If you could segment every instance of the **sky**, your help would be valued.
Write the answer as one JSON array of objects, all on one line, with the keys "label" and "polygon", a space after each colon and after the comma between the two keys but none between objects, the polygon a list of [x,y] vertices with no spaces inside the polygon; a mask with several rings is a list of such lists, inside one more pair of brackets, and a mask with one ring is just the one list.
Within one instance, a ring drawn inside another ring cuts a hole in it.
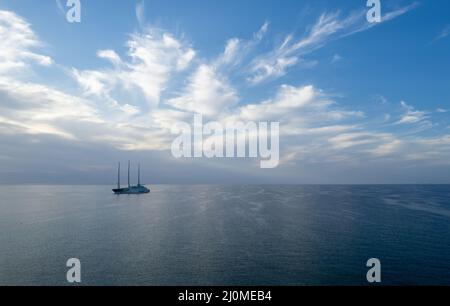
[{"label": "sky", "polygon": [[[66,0],[0,0],[0,184],[115,184],[117,162],[131,160],[142,165],[143,182],[153,184],[357,184],[450,183],[450,3],[446,0],[381,0],[381,23],[368,23],[366,1],[235,0],[131,1],[81,0],[81,23],[68,23]],[[190,121],[195,114],[202,114],[205,121],[280,121],[280,165],[273,169],[261,169],[256,159],[173,158],[170,149],[175,136],[170,131],[178,121]]]}]

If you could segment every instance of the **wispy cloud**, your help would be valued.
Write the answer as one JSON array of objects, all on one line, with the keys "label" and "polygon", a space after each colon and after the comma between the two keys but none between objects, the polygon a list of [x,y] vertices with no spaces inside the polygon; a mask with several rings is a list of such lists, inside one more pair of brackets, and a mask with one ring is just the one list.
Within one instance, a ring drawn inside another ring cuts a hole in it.
[{"label": "wispy cloud", "polygon": [[334,54],[331,60],[332,63],[336,63],[341,61],[343,59],[341,55],[337,54]]},{"label": "wispy cloud", "polygon": [[44,46],[32,30],[30,24],[14,13],[9,11],[0,11],[0,73],[5,75],[13,73],[22,72],[31,64],[35,63],[40,65],[47,66],[51,65],[53,62],[52,58],[37,51],[35,51]]},{"label": "wispy cloud", "polygon": [[269,28],[269,23],[266,21],[253,36],[249,39],[245,39],[234,37],[228,40],[225,46],[223,53],[218,56],[209,64],[216,69],[223,69],[227,70],[234,69],[238,68],[246,59],[249,55],[258,45],[264,38]]},{"label": "wispy cloud", "polygon": [[61,1],[63,0],[55,0],[57,8],[60,14],[64,16],[66,15],[66,11],[65,10],[62,2]]},{"label": "wispy cloud", "polygon": [[373,100],[377,103],[384,105],[388,104],[389,103],[387,99],[387,98],[382,95],[377,94],[379,95],[373,95]]},{"label": "wispy cloud", "polygon": [[439,40],[444,39],[450,35],[450,25],[446,25],[437,36],[437,37],[434,38],[433,42],[435,42]]},{"label": "wispy cloud", "polygon": [[308,54],[324,46],[330,41],[349,36],[356,33],[364,31],[402,15],[415,8],[418,4],[414,3],[396,10],[388,12],[383,16],[381,23],[369,23],[366,19],[365,11],[354,12],[342,18],[340,11],[321,14],[317,21],[303,38],[299,39],[292,35],[288,35],[280,45],[270,52],[257,57],[253,62],[250,69],[250,75],[247,80],[254,85],[264,81],[280,77],[286,74],[288,69],[305,61],[303,57]]},{"label": "wispy cloud", "polygon": [[141,28],[145,28],[146,24],[145,6],[145,2],[142,0],[136,4],[135,10],[136,12],[136,17]]},{"label": "wispy cloud", "polygon": [[404,113],[401,117],[396,123],[397,124],[412,124],[419,123],[428,122],[429,117],[429,113],[424,111],[420,111],[409,105],[406,102],[402,101],[400,103],[405,112]]}]

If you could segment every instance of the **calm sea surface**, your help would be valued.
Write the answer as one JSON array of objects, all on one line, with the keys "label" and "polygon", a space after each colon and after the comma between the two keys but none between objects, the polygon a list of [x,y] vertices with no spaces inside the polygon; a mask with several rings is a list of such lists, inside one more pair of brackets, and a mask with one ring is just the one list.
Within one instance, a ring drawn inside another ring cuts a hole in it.
[{"label": "calm sea surface", "polygon": [[383,285],[450,284],[450,186],[165,186],[152,186],[152,193],[147,195],[114,196],[108,186],[0,186],[0,285],[66,285],[66,260],[73,257],[82,260],[82,285],[366,285],[366,261],[373,257],[381,259]]}]

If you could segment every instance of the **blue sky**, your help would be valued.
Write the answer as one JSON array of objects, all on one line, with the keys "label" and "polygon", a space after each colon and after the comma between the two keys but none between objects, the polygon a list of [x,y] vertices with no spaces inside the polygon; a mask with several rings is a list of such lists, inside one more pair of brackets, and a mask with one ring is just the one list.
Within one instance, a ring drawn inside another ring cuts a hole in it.
[{"label": "blue sky", "polygon": [[[341,1],[131,1],[81,0],[82,23],[67,23],[65,1],[49,0],[42,1],[0,0],[0,136],[2,149],[0,153],[0,183],[114,183],[114,166],[117,160],[138,159],[145,165],[146,181],[153,183],[450,183],[450,57],[450,4],[444,0],[425,1],[381,0],[383,22],[373,25],[365,20],[366,0]],[[174,160],[170,154],[171,126],[178,120],[188,120],[195,113],[201,113],[210,120],[226,121],[232,119],[266,121],[279,121],[281,125],[281,164],[276,170],[259,169],[255,160]]]}]

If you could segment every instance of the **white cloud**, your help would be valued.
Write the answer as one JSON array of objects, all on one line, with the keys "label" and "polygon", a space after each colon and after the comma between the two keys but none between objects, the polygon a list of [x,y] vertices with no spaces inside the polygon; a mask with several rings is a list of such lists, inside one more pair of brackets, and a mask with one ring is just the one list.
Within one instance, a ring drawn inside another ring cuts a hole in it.
[{"label": "white cloud", "polygon": [[368,151],[376,157],[381,157],[390,155],[394,154],[400,150],[402,145],[403,145],[403,141],[402,141],[398,139],[391,139],[394,138],[390,135],[388,135],[386,141],[387,139],[387,142],[379,145],[375,148]]},{"label": "white cloud", "polygon": [[308,126],[312,124],[323,127],[331,123],[349,118],[359,118],[364,117],[364,113],[360,111],[354,111],[342,109],[324,93],[320,90],[311,85],[296,87],[282,84],[274,98],[259,103],[246,105],[241,107],[237,110],[240,118],[244,120],[261,121],[273,120],[282,122],[282,125],[294,125],[298,128]]},{"label": "white cloud", "polygon": [[170,34],[159,29],[151,28],[147,28],[143,34],[133,34],[127,43],[129,61],[122,60],[115,51],[109,50],[98,51],[98,56],[109,60],[115,65],[114,69],[106,68],[94,70],[86,70],[80,71],[74,68],[72,74],[75,79],[85,91],[86,94],[106,97],[111,100],[115,100],[112,96],[114,91],[138,89],[144,96],[147,103],[151,108],[159,105],[161,94],[166,88],[166,86],[172,74],[186,69],[192,61],[195,56],[195,51],[188,45],[178,40]]},{"label": "white cloud", "polygon": [[414,108],[403,101],[400,102],[402,107],[405,111],[403,115],[401,117],[396,123],[397,124],[411,124],[418,123],[426,121],[429,119],[428,112],[415,110]]},{"label": "white cloud", "polygon": [[199,113],[208,116],[214,116],[221,112],[228,110],[236,105],[238,101],[238,97],[236,91],[230,86],[226,80],[217,75],[217,73],[213,67],[206,65],[201,65],[191,76],[189,80],[189,84],[182,95],[176,98],[171,99],[166,102],[169,105],[181,110]]},{"label": "white cloud", "polygon": [[266,21],[261,27],[259,30],[254,36],[256,40],[261,40],[267,32],[269,28],[269,22]]},{"label": "white cloud", "polygon": [[239,65],[243,63],[246,58],[258,45],[262,40],[267,32],[269,27],[269,23],[265,22],[256,33],[254,33],[252,39],[243,39],[235,37],[228,40],[226,43],[223,53],[218,56],[217,58],[212,61],[211,66],[218,70],[228,70],[239,67]]},{"label": "white cloud", "polygon": [[299,61],[298,57],[292,56],[294,57],[279,57],[270,61],[264,60],[257,60],[253,65],[252,70],[255,74],[247,79],[250,83],[256,84],[261,82],[269,78],[276,78],[284,75],[289,67],[295,66]]},{"label": "white cloud", "polygon": [[301,109],[312,109],[321,110],[331,104],[322,94],[311,85],[300,87],[295,87],[287,85],[280,86],[280,88],[274,99],[270,99],[257,104],[251,104],[244,106],[239,109],[239,117],[245,120],[259,121],[275,119],[281,120],[287,116],[295,115],[293,111],[297,111]]},{"label": "white cloud", "polygon": [[30,67],[29,64],[37,64],[45,66],[51,65],[54,61],[48,56],[33,51],[43,46],[31,28],[30,24],[22,18],[14,13],[9,11],[0,10],[0,74],[12,73],[16,73]]},{"label": "white cloud", "polygon": [[44,85],[29,83],[25,83],[2,77],[0,80],[0,93],[3,102],[0,106],[2,117],[2,123],[8,124],[25,133],[34,134],[53,134],[67,138],[75,139],[76,137],[70,129],[66,129],[58,125],[63,121],[68,121],[74,124],[81,122],[86,122],[97,123],[101,121],[96,114],[95,108],[86,101],[66,94],[60,91]]},{"label": "white cloud", "polygon": [[135,9],[136,13],[136,17],[140,26],[143,28],[145,27],[146,20],[145,11],[145,5],[144,1],[143,1],[136,3],[136,7]]},{"label": "white cloud", "polygon": [[257,32],[253,34],[252,38],[247,40],[234,37],[228,40],[225,45],[223,52],[209,62],[205,61],[201,62],[194,72],[188,77],[188,84],[181,94],[177,97],[169,99],[166,104],[183,111],[194,112],[202,114],[206,116],[214,116],[225,113],[233,108],[240,101],[237,92],[230,83],[228,77],[233,69],[237,68],[243,62],[245,58],[257,45],[261,41],[268,30],[269,25],[266,21]]},{"label": "white cloud", "polygon": [[[86,96],[105,96],[109,97],[106,104],[100,99],[88,99],[69,94],[60,89],[45,84],[41,84],[42,80],[32,81],[33,74],[28,74],[33,68],[33,64],[47,65],[53,62],[50,58],[33,50],[44,46],[25,20],[12,12],[0,11],[0,93],[0,135],[25,134],[34,135],[37,141],[39,135],[51,135],[77,142],[95,142],[102,141],[121,149],[145,148],[151,150],[159,150],[167,147],[170,139],[166,131],[160,130],[157,125],[144,118],[139,108],[126,102],[120,104],[116,102],[113,93],[116,87],[135,85],[134,80],[125,80],[134,73],[143,72],[151,67],[152,59],[148,53],[157,50],[157,56],[166,52],[167,57],[160,65],[168,65],[169,61],[187,56],[179,63],[171,64],[170,69],[175,70],[182,69],[192,57],[192,52],[168,34],[159,33],[154,36],[159,38],[154,43],[148,35],[136,35],[130,42],[130,62],[123,62],[118,54],[111,50],[100,50],[98,56],[109,61],[114,65],[113,69],[82,71],[73,68],[73,75],[82,87]],[[21,80],[27,75],[27,80]],[[149,46],[154,48],[145,49]]]},{"label": "white cloud", "polygon": [[80,71],[73,69],[72,74],[75,79],[79,84],[83,90],[87,95],[99,95],[97,96],[107,95],[110,90],[115,86],[116,82],[116,78],[109,78],[106,72],[90,70]]},{"label": "white cloud", "polygon": [[242,42],[239,38],[233,38],[229,40],[228,41],[222,56],[219,59],[220,64],[229,64],[233,62],[239,54],[240,49]]},{"label": "white cloud", "polygon": [[170,142],[170,134],[155,123],[150,122],[149,118],[143,116],[137,108],[129,104],[105,106],[83,98],[79,98],[52,87],[35,83],[22,82],[4,78],[0,78],[0,98],[2,102],[0,106],[0,134],[6,134],[13,130],[15,134],[46,135],[51,135],[78,142],[87,143],[104,143],[123,150],[135,150],[139,149],[154,150],[162,150],[167,148]]},{"label": "white cloud", "polygon": [[120,56],[114,51],[112,50],[101,50],[97,52],[97,56],[100,58],[102,58],[108,60],[113,64],[117,66],[121,65],[122,63]]}]

